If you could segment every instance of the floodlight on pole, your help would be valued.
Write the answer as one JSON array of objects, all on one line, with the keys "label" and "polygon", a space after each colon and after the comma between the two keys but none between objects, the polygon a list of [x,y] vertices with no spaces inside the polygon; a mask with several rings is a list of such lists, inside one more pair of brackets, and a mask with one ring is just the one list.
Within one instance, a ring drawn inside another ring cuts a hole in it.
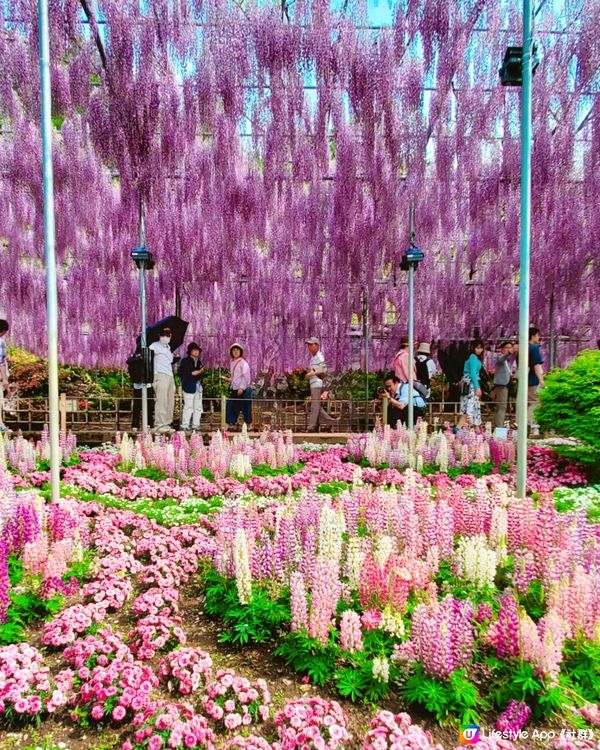
[{"label": "floodlight on pole", "polygon": [[54,197],[53,184],[52,139],[50,66],[48,0],[38,0],[39,61],[40,69],[43,200],[44,226],[44,255],[46,271],[47,326],[48,334],[48,378],[51,485],[51,502],[58,502],[60,498],[60,435],[58,373],[58,319],[55,237]]},{"label": "floodlight on pole", "polygon": [[139,216],[139,225],[140,247],[134,248],[131,252],[131,257],[139,271],[140,309],[140,319],[141,323],[140,344],[142,359],[142,380],[141,384],[142,408],[142,433],[148,432],[148,384],[150,368],[150,352],[147,346],[146,335],[146,296],[145,275],[146,271],[154,269],[155,263],[152,253],[145,246],[145,222],[143,201],[140,197]]},{"label": "floodlight on pole", "polygon": [[537,50],[533,42],[533,17],[531,0],[523,0],[523,47],[508,47],[500,73],[502,86],[522,86],[521,103],[521,189],[520,222],[520,267],[519,290],[519,356],[517,405],[516,414],[518,427],[517,440],[517,496],[525,498],[527,473],[527,438],[528,420],[527,415],[529,356],[529,334],[530,259],[531,209],[531,162],[532,140],[531,132],[532,116],[532,77],[538,63]]},{"label": "floodlight on pole", "polygon": [[414,216],[415,210],[413,201],[411,201],[409,209],[409,231],[410,237],[409,244],[409,248],[404,252],[400,266],[401,270],[408,271],[408,302],[409,306],[408,315],[408,338],[409,360],[408,371],[409,375],[408,390],[408,430],[414,429],[414,406],[413,402],[414,382],[414,366],[413,362],[414,354],[414,274],[419,264],[424,258],[424,253],[421,249],[417,248],[414,242],[415,233],[414,222]]}]

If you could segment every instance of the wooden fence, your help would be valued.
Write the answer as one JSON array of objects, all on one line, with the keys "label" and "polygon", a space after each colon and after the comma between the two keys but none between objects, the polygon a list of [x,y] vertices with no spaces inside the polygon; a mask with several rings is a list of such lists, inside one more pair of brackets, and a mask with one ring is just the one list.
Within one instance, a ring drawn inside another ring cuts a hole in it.
[{"label": "wooden fence", "polygon": [[[70,430],[77,435],[80,443],[88,442],[95,443],[113,439],[116,432],[130,432],[132,421],[132,398],[93,397],[89,398],[76,397],[60,394],[61,429]],[[306,433],[311,400],[277,399],[254,399],[252,403],[254,428],[258,431],[267,428]],[[326,404],[327,411],[340,422],[336,432],[363,432],[374,427],[377,417],[382,417],[381,405],[372,401],[331,399]],[[13,411],[5,414],[5,423],[14,431],[19,430],[27,436],[39,434],[48,420],[48,398],[33,398],[20,398],[13,401]],[[225,427],[225,397],[221,399],[203,399],[204,411],[201,424],[202,431],[207,433]],[[455,402],[430,402],[426,408],[426,419],[432,425],[442,425],[445,421],[456,422],[459,415],[459,404]],[[182,400],[179,394],[176,398],[174,425],[178,426],[181,413]],[[482,404],[482,415],[485,421],[493,413],[493,404]]]}]

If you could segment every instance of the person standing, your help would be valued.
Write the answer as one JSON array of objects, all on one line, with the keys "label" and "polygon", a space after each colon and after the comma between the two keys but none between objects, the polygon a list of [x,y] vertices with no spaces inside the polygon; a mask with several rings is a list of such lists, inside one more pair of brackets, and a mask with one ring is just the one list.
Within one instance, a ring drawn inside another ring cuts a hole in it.
[{"label": "person standing", "polygon": [[250,429],[252,425],[252,403],[251,374],[249,364],[243,357],[244,351],[242,345],[234,342],[230,348],[230,377],[223,376],[223,380],[230,384],[230,395],[226,407],[226,420],[230,429],[236,425],[241,410],[245,422]]},{"label": "person standing", "polygon": [[509,341],[503,341],[500,345],[499,352],[495,359],[495,365],[493,382],[494,388],[494,397],[496,405],[494,416],[494,423],[495,427],[504,427],[505,422],[511,376],[511,368],[508,361],[513,353],[513,344]]},{"label": "person standing", "polygon": [[172,427],[175,395],[175,385],[173,371],[173,364],[174,358],[170,347],[171,331],[168,327],[161,330],[159,341],[152,343],[149,348],[154,352],[154,377],[153,386],[155,397],[155,431],[159,433],[170,433],[174,431]]},{"label": "person standing", "polygon": [[5,320],[0,318],[0,433],[7,432],[7,428],[4,424],[3,418],[4,396],[8,395],[9,381],[9,375],[7,359],[6,339],[6,335],[9,329],[9,323]]},{"label": "person standing", "polygon": [[529,366],[528,375],[528,408],[527,413],[528,423],[534,433],[538,433],[538,426],[535,420],[535,410],[539,404],[539,390],[544,384],[543,359],[540,346],[540,333],[538,328],[534,327],[529,327],[529,341],[528,362]]},{"label": "person standing", "polygon": [[393,360],[391,365],[400,383],[409,382],[409,367],[412,360],[413,374],[413,379],[416,380],[417,378],[415,362],[411,352],[408,349],[408,337],[403,336],[400,341],[400,347]]},{"label": "person standing", "polygon": [[480,340],[476,340],[473,344],[471,352],[464,364],[463,373],[463,391],[461,395],[460,404],[461,415],[457,425],[457,429],[461,429],[468,422],[475,426],[481,425],[481,415],[480,400],[482,393],[480,385],[480,372],[483,366],[483,361],[484,343]]},{"label": "person standing", "polygon": [[[388,399],[388,405],[387,422],[393,430],[396,426],[398,421],[405,425],[408,423],[409,384],[400,382],[397,376],[394,372],[390,372],[386,377],[384,382],[385,390],[382,394],[382,397]],[[415,424],[418,418],[424,418],[425,412],[425,401],[419,392],[413,388],[413,411]]]},{"label": "person standing", "polygon": [[181,428],[186,431],[191,428],[195,431],[200,430],[200,423],[203,411],[203,390],[201,377],[204,371],[203,365],[200,359],[202,349],[194,342],[187,346],[187,356],[182,359],[179,366],[179,372],[183,393],[183,408],[181,424]]},{"label": "person standing", "polygon": [[309,381],[311,397],[311,405],[308,428],[308,432],[317,432],[320,423],[331,427],[338,424],[338,421],[329,415],[324,409],[322,405],[322,397],[324,394],[324,384],[323,380],[327,373],[327,368],[324,357],[320,349],[320,344],[319,339],[314,337],[305,340],[309,352],[311,356],[309,366],[309,370],[304,377]]},{"label": "person standing", "polygon": [[431,392],[430,387],[432,377],[436,374],[437,370],[435,363],[431,357],[431,348],[429,343],[421,342],[418,347],[415,358],[415,362],[417,379],[427,390],[427,397],[429,398]]}]

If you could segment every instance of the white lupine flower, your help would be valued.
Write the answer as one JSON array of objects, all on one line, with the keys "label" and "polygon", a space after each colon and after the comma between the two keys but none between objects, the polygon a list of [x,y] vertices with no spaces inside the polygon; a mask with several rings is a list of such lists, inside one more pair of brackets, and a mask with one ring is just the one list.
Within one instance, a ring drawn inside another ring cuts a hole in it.
[{"label": "white lupine flower", "polygon": [[347,546],[346,573],[349,585],[352,590],[357,590],[359,587],[362,564],[366,553],[363,548],[362,537],[354,536],[349,539]]},{"label": "white lupine flower", "polygon": [[492,510],[489,535],[490,544],[496,549],[499,558],[505,558],[507,553],[506,548],[508,528],[508,514],[506,508],[495,506]]},{"label": "white lupine flower", "polygon": [[238,528],[236,532],[234,547],[234,556],[235,572],[239,602],[244,605],[249,603],[252,597],[252,581],[248,555],[247,538],[243,528]]},{"label": "white lupine flower", "polygon": [[480,588],[493,585],[497,566],[497,553],[486,546],[486,539],[482,534],[474,537],[467,538],[463,537],[459,539],[455,557],[458,576]]},{"label": "white lupine flower", "polygon": [[374,657],[373,662],[372,673],[373,671],[373,677],[381,682],[388,683],[389,681],[389,660],[385,657]]},{"label": "white lupine flower", "polygon": [[389,605],[387,605],[382,613],[381,629],[395,637],[400,637],[404,635],[405,631],[404,622],[400,613],[394,613]]},{"label": "white lupine flower", "polygon": [[384,535],[377,540],[373,555],[375,561],[379,568],[383,568],[388,560],[391,554],[396,551],[396,543],[394,538],[390,536]]},{"label": "white lupine flower", "polygon": [[442,434],[439,440],[439,447],[437,456],[436,461],[439,467],[441,472],[446,473],[448,472],[448,443],[446,437]]},{"label": "white lupine flower", "polygon": [[342,535],[344,531],[344,522],[343,515],[329,506],[326,506],[321,510],[319,522],[319,532],[318,551],[320,556],[339,563],[341,556],[343,540]]}]

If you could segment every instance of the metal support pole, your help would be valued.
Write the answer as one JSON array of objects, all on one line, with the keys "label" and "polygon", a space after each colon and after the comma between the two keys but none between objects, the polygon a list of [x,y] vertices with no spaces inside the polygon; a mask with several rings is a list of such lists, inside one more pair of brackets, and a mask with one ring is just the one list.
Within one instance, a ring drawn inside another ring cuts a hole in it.
[{"label": "metal support pole", "polygon": [[175,290],[175,314],[177,317],[181,317],[181,308],[182,306],[180,289],[178,285],[176,285]]},{"label": "metal support pole", "polygon": [[363,287],[363,329],[364,351],[365,383],[365,428],[368,432],[369,424],[368,416],[369,410],[369,335],[370,331],[369,322],[369,303],[367,286]]},{"label": "metal support pole", "polygon": [[48,349],[49,436],[50,440],[51,490],[51,502],[58,502],[60,495],[60,443],[58,371],[58,340],[57,281],[56,276],[54,203],[53,180],[51,103],[48,0],[38,0],[38,25],[40,46],[39,53],[41,96],[42,175],[43,179],[44,243],[46,274]]},{"label": "metal support pole", "polygon": [[549,327],[549,334],[550,338],[549,343],[549,367],[551,371],[555,366],[556,351],[555,330],[555,297],[553,291],[550,298]]},{"label": "metal support pole", "polygon": [[522,67],[521,128],[521,181],[520,236],[519,335],[519,356],[518,379],[517,414],[518,431],[517,438],[517,497],[524,498],[526,493],[527,467],[527,422],[528,378],[529,363],[528,346],[530,279],[530,246],[531,212],[530,200],[531,186],[531,156],[532,144],[531,131],[532,109],[532,53],[533,31],[532,4],[530,0],[523,0],[523,44]]},{"label": "metal support pole", "polygon": [[[143,370],[143,380],[141,392],[142,402],[142,432],[146,433],[148,429],[148,392],[146,380],[146,365],[147,359],[146,350],[147,346],[146,335],[146,292],[145,281],[146,265],[145,261],[140,261],[139,266],[140,304],[141,334],[140,337],[140,344],[142,352]],[[143,199],[140,195],[139,208],[139,247],[145,247],[146,238],[145,233],[145,225],[144,204]]]},{"label": "metal support pole", "polygon": [[[414,425],[414,409],[413,398],[414,376],[413,360],[414,354],[414,276],[415,268],[413,263],[410,263],[408,274],[408,302],[409,306],[408,315],[408,348],[409,352],[408,365],[409,380],[408,383],[408,429],[413,431]],[[415,230],[414,225],[414,216],[415,208],[412,200],[409,209],[409,221],[410,243],[413,247]]]}]

